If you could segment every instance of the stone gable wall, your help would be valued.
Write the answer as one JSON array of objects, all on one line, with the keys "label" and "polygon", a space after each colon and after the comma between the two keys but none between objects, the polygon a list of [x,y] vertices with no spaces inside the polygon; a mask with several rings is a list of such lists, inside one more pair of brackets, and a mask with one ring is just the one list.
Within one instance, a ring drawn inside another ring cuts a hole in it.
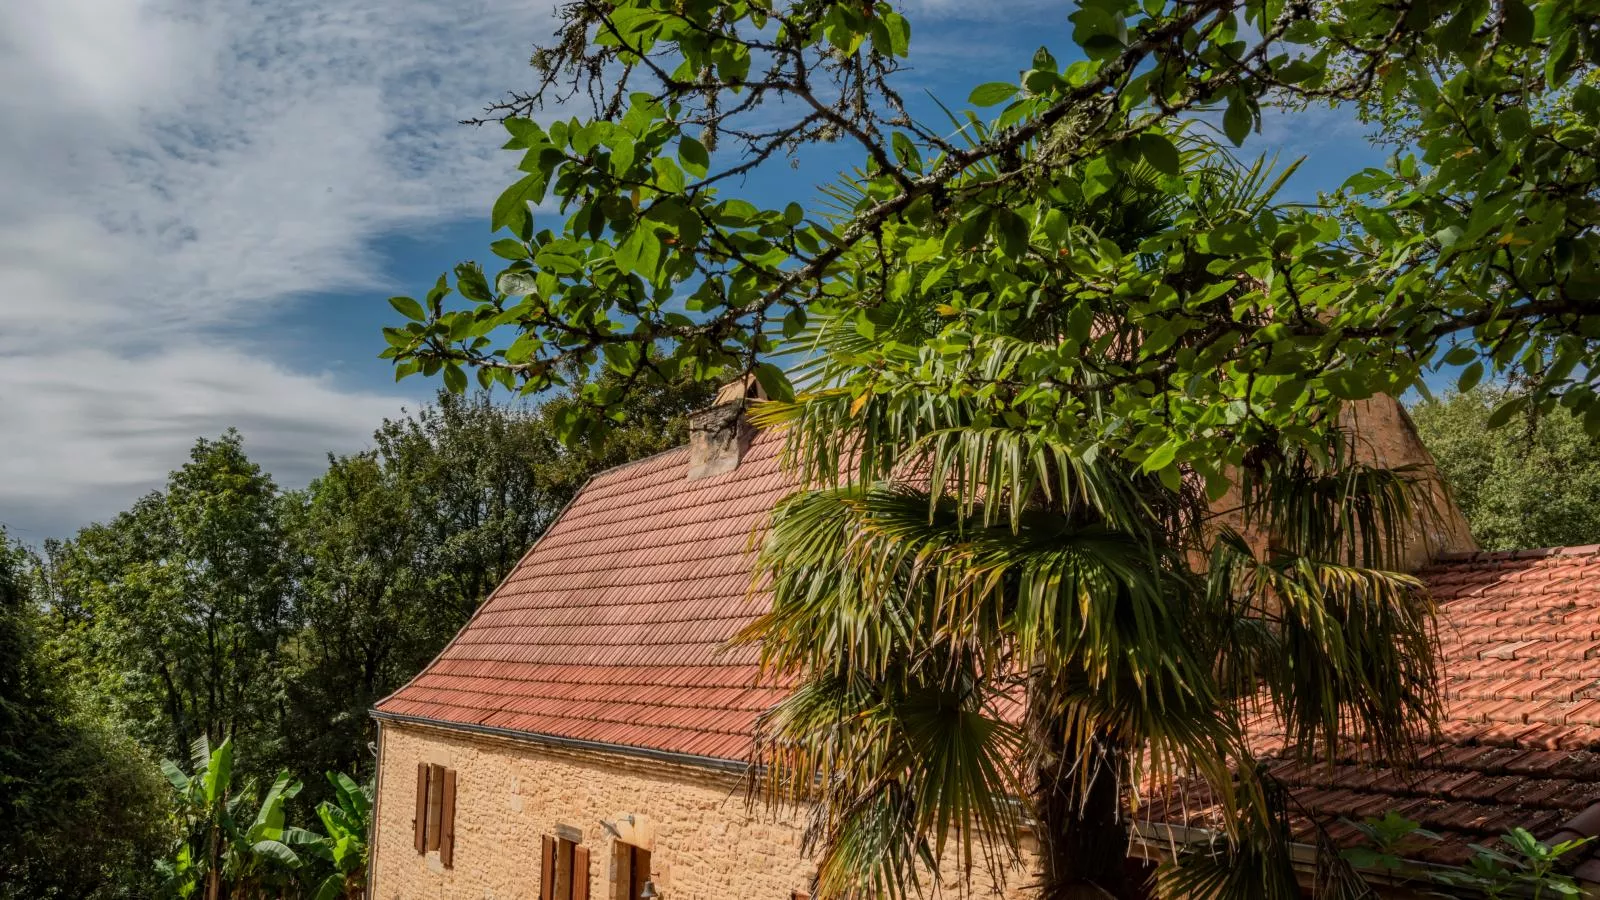
[{"label": "stone gable wall", "polygon": [[[739,775],[602,751],[565,749],[438,728],[383,722],[380,746],[380,779],[373,864],[373,900],[522,900],[539,896],[541,836],[578,832],[591,853],[591,900],[610,900],[615,894],[612,862],[619,838],[601,823],[614,824],[628,841],[651,851],[652,876],[664,900],[790,900],[793,891],[805,892],[815,866],[800,855],[802,817],[772,818],[763,808],[749,809]],[[436,763],[456,771],[455,849],[452,868],[443,868],[436,851],[421,855],[414,850],[415,772],[418,762]],[[976,897],[1024,899],[1027,875],[1019,868],[1008,892],[998,892],[975,875]]]}]

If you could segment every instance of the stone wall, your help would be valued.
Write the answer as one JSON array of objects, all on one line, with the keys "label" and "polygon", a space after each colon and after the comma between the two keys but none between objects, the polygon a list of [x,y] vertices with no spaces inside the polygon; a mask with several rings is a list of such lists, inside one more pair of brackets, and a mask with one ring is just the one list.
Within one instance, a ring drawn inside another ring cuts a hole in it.
[{"label": "stone wall", "polygon": [[[802,823],[796,817],[774,818],[761,809],[749,810],[738,774],[594,750],[574,750],[430,727],[382,722],[380,745],[380,779],[373,861],[373,900],[503,900],[538,897],[542,835],[579,835],[591,854],[591,899],[604,900],[615,897],[613,861],[619,839],[651,851],[652,877],[664,900],[788,900],[794,891],[805,891],[815,867],[800,852]],[[413,847],[416,763],[436,763],[456,771],[455,847],[452,868],[443,868],[437,852],[418,854]],[[1024,898],[1027,873],[1019,868],[1008,892],[997,892],[976,875],[977,897]]]}]

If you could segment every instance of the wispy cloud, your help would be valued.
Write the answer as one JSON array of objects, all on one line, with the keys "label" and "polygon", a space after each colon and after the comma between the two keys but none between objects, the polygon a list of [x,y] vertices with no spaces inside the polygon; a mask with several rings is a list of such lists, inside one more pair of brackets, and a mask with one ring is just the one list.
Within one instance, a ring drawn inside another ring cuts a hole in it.
[{"label": "wispy cloud", "polygon": [[161,478],[195,436],[239,424],[261,459],[287,482],[304,480],[327,450],[361,446],[380,415],[398,410],[401,396],[351,390],[320,373],[292,371],[267,356],[271,343],[257,335],[248,349],[219,337],[282,315],[286,305],[311,292],[375,289],[385,282],[376,240],[485,210],[505,175],[496,134],[451,125],[503,90],[525,82],[528,45],[549,30],[549,5],[527,0],[117,0],[56,0],[0,6],[0,111],[0,173],[8,187],[0,196],[0,520],[37,537],[114,511]]}]

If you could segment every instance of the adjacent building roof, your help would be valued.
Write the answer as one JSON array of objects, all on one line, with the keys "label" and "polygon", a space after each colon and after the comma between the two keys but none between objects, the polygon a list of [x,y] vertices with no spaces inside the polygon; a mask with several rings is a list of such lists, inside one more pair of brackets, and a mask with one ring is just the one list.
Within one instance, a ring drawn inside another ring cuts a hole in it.
[{"label": "adjacent building roof", "polygon": [[780,437],[758,433],[737,469],[723,475],[688,480],[689,449],[680,448],[598,474],[577,496],[455,638],[419,676],[377,705],[378,714],[729,761],[747,759],[755,716],[783,696],[782,688],[757,686],[754,648],[727,649],[728,638],[766,609],[768,596],[751,592],[753,541],[788,483],[779,471]]},{"label": "adjacent building roof", "polygon": [[[385,716],[738,763],[747,759],[755,717],[785,694],[780,685],[758,685],[755,650],[726,647],[729,638],[767,608],[768,596],[751,590],[753,548],[772,506],[790,487],[779,469],[780,436],[758,434],[736,470],[690,481],[685,447],[599,474],[589,483],[456,637],[423,672],[376,707]],[[1395,811],[1444,836],[1413,848],[1416,857],[1457,863],[1510,827],[1521,826],[1544,838],[1600,835],[1600,546],[1450,557],[1419,573],[1439,601],[1445,708],[1440,739],[1409,772],[1343,762],[1333,766],[1278,762],[1272,769],[1291,789],[1300,839],[1320,825],[1338,842],[1357,837],[1348,821]],[[1207,815],[1188,796],[1188,810],[1149,808],[1154,821],[1203,824]],[[1600,882],[1599,854],[1581,865],[1578,874]],[[1262,751],[1281,750],[1281,739],[1263,736]]]},{"label": "adjacent building roof", "polygon": [[[1408,771],[1353,764],[1349,758],[1332,765],[1280,761],[1270,769],[1290,787],[1297,839],[1310,843],[1319,824],[1336,843],[1355,843],[1360,835],[1349,823],[1393,811],[1441,835],[1441,841],[1414,840],[1406,855],[1433,862],[1457,864],[1472,856],[1471,844],[1492,845],[1497,835],[1519,826],[1548,841],[1600,835],[1600,546],[1504,553],[1479,553],[1445,559],[1419,573],[1440,603],[1440,643],[1445,706],[1439,742],[1425,749],[1417,766]],[[1151,809],[1148,815],[1155,821],[1204,824],[1209,812],[1190,795],[1188,809]],[[1585,880],[1600,881],[1600,855],[1581,862],[1576,873]],[[1281,735],[1264,734],[1259,749],[1268,753],[1282,750]]]}]

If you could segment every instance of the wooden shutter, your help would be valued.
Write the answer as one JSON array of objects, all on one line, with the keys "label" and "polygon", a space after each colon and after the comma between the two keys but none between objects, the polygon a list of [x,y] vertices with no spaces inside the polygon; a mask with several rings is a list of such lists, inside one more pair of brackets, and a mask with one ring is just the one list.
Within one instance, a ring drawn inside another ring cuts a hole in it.
[{"label": "wooden shutter", "polygon": [[426,832],[426,851],[438,850],[440,846],[443,807],[444,767],[437,764],[430,765]]},{"label": "wooden shutter", "polygon": [[416,813],[414,821],[414,839],[415,847],[418,853],[426,853],[426,827],[430,766],[426,763],[418,763],[417,778]]},{"label": "wooden shutter", "polygon": [[447,868],[453,866],[454,820],[456,785],[456,771],[448,768],[444,773],[441,803],[442,808],[441,815],[440,859],[443,866]]},{"label": "wooden shutter", "polygon": [[548,834],[541,837],[541,883],[539,896],[540,900],[554,900],[554,891],[556,860],[556,851],[555,838]]},{"label": "wooden shutter", "polygon": [[590,890],[590,852],[588,848],[579,845],[574,847],[574,858],[572,870],[572,881],[571,900],[589,900]]},{"label": "wooden shutter", "polygon": [[651,861],[649,852],[638,847],[630,845],[628,855],[629,867],[627,900],[635,900],[642,895],[644,883],[650,880]]}]

